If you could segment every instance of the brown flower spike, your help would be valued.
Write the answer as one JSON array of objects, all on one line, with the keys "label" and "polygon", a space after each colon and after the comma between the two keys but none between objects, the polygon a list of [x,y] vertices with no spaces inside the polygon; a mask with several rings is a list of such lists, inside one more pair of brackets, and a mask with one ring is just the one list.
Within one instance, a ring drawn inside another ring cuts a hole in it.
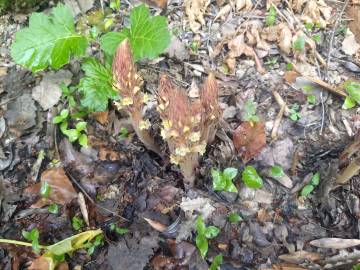
[{"label": "brown flower spike", "polygon": [[147,148],[160,155],[161,153],[159,147],[151,136],[148,131],[150,124],[149,120],[144,120],[142,112],[143,112],[144,106],[148,100],[148,95],[142,92],[141,89],[143,82],[142,78],[137,72],[133,59],[129,43],[126,38],[118,47],[113,62],[113,86],[119,93],[121,97],[120,102],[117,102],[118,109],[124,109],[129,113],[132,125],[139,138]]},{"label": "brown flower spike", "polygon": [[179,165],[184,177],[185,185],[189,187],[193,186],[195,179],[195,170],[198,165],[199,157],[204,154],[207,143],[209,143],[214,139],[221,112],[218,102],[218,88],[214,76],[210,74],[203,86],[202,92],[199,100],[192,102],[188,97],[185,91],[180,90],[173,86],[166,74],[162,76],[158,93],[158,108],[162,122],[162,126],[161,135],[167,143],[171,152],[170,161],[174,164]]}]

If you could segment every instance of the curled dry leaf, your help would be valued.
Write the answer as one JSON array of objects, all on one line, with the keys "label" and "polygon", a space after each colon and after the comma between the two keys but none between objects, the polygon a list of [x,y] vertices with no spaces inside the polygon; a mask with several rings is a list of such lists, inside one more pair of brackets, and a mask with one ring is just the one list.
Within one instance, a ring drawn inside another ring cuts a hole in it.
[{"label": "curled dry leaf", "polygon": [[207,8],[211,1],[209,0],[185,0],[184,3],[185,7],[185,11],[188,17],[191,30],[196,33],[201,29],[201,26],[205,24],[204,13],[205,13]]},{"label": "curled dry leaf", "polygon": [[341,249],[353,247],[360,245],[360,239],[351,239],[333,238],[324,238],[320,239],[314,240],[309,243],[312,245],[321,248],[326,248]]},{"label": "curled dry leaf", "polygon": [[322,257],[322,255],[320,253],[310,252],[302,250],[298,251],[296,251],[288,254],[284,254],[279,256],[280,259],[290,263],[301,263],[305,261],[312,261],[312,262],[320,260]]},{"label": "curled dry leaf", "polygon": [[233,142],[235,147],[238,152],[244,163],[246,163],[258,154],[259,154],[261,150],[266,144],[266,138],[264,126],[264,122],[251,123],[253,122],[244,122],[233,132]]},{"label": "curled dry leaf", "polygon": [[162,232],[166,231],[167,227],[167,226],[157,221],[153,220],[149,218],[144,218],[145,222],[146,220],[148,224],[154,229],[160,232]]},{"label": "curled dry leaf", "polygon": [[35,208],[40,208],[46,205],[53,203],[64,205],[70,203],[73,199],[77,198],[77,194],[70,181],[68,177],[67,177],[63,168],[51,168],[42,173],[41,178],[41,182],[33,185],[27,188],[26,188],[25,192],[39,194],[41,187],[44,182],[47,182],[51,189],[51,191],[48,198],[41,198],[35,203],[30,207]]},{"label": "curled dry leaf", "polygon": [[322,26],[321,27],[325,28],[328,23],[329,23],[331,18],[332,8],[326,4],[323,0],[309,0],[311,1],[307,1],[302,13],[301,20],[310,23],[314,24],[319,24]]},{"label": "curled dry leaf", "polygon": [[233,1],[229,1],[234,5],[235,3],[235,8],[237,12],[242,11],[248,11],[252,9],[253,5],[253,4],[251,0],[231,0]]}]

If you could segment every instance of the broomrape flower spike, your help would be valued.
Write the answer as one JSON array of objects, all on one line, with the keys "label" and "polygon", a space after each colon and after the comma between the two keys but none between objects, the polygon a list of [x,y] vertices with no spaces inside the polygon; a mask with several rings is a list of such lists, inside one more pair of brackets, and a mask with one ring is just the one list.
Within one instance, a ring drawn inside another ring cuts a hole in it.
[{"label": "broomrape flower spike", "polygon": [[184,177],[184,183],[186,187],[190,187],[194,185],[195,175],[195,170],[198,165],[199,157],[204,154],[207,144],[214,140],[216,131],[221,114],[221,110],[218,101],[218,88],[214,77],[211,73],[205,82],[199,99],[193,102],[189,99],[185,91],[180,90],[173,86],[168,77],[164,74],[161,78],[158,94],[158,109],[162,123],[161,135],[168,145],[170,150],[170,159],[171,163],[178,165]]},{"label": "broomrape flower spike", "polygon": [[149,99],[148,95],[140,91],[143,81],[141,77],[137,72],[137,70],[133,60],[129,42],[126,38],[118,47],[113,62],[113,88],[121,95],[121,101],[116,103],[118,109],[124,109],[129,113],[131,122],[134,129],[139,138],[144,144],[149,149],[160,155],[161,155],[160,149],[151,136],[148,131],[150,124],[149,120],[145,120],[142,113],[144,108],[144,106]]}]

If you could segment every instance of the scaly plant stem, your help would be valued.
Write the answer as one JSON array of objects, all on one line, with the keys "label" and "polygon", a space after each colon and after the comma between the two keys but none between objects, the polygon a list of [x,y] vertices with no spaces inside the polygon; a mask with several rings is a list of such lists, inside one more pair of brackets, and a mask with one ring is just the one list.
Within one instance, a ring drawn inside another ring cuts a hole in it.
[{"label": "scaly plant stem", "polygon": [[358,157],[350,162],[350,164],[346,167],[344,171],[338,175],[337,179],[337,183],[342,184],[344,184],[348,182],[351,178],[359,173],[360,169],[360,157]]},{"label": "scaly plant stem", "polygon": [[[32,247],[32,243],[25,242],[21,241],[6,239],[0,239],[0,243],[10,244],[19,245],[25,246]],[[47,249],[47,246],[39,245],[39,248],[43,249]]]}]

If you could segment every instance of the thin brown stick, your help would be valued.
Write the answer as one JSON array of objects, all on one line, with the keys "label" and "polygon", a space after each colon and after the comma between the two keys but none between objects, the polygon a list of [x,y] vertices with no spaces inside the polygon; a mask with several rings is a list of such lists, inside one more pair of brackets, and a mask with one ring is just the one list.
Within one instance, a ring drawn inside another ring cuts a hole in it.
[{"label": "thin brown stick", "polygon": [[349,0],[346,0],[343,5],[342,10],[338,14],[336,18],[335,24],[332,30],[329,47],[327,57],[326,67],[325,72],[325,77],[327,80],[329,79],[328,74],[328,70],[331,59],[331,53],[333,46],[334,39],[336,30],[338,26],[338,24],[349,2]]}]

